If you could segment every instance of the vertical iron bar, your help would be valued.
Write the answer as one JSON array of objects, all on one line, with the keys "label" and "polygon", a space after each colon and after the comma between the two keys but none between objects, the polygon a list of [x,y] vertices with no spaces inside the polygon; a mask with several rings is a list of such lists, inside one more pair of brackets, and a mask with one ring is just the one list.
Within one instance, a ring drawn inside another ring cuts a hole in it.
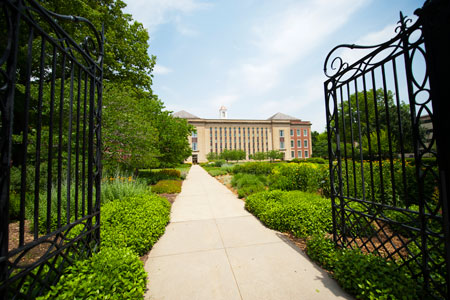
[{"label": "vertical iron bar", "polygon": [[362,150],[362,137],[360,111],[357,81],[355,78],[354,82],[355,88],[355,97],[357,112],[358,133],[359,141],[358,139],[360,151],[361,171],[362,192],[362,200],[366,200],[365,182],[364,173],[364,162]]},{"label": "vertical iron bar", "polygon": [[[20,220],[19,247],[24,245],[25,206],[27,187],[27,167],[28,137],[29,118],[30,94],[30,79],[31,75],[32,53],[32,44],[34,36],[34,29],[35,28],[31,27],[29,32],[28,43],[27,57],[26,68],[26,84],[25,97],[24,114],[24,118],[22,142],[22,157],[21,180],[20,210]],[[35,211],[34,216],[34,222],[36,222],[37,216]],[[38,204],[35,198],[34,205],[35,209]],[[34,236],[35,240],[37,238],[36,233]]]},{"label": "vertical iron bar", "polygon": [[384,101],[386,112],[386,121],[388,136],[389,155],[390,165],[390,170],[392,185],[392,189],[393,205],[396,206],[396,193],[395,191],[396,189],[394,173],[393,160],[393,153],[391,137],[392,137],[391,131],[390,120],[390,110],[388,98],[388,93],[386,79],[385,68],[385,64],[381,65],[382,75],[383,86],[384,96]]},{"label": "vertical iron bar", "polygon": [[48,153],[47,186],[47,225],[47,233],[50,233],[51,229],[51,212],[52,202],[53,164],[53,142],[54,116],[55,94],[56,69],[57,55],[56,46],[53,46],[52,61],[51,89],[50,95],[49,130],[49,140]]},{"label": "vertical iron bar", "polygon": [[74,64],[73,61],[71,65],[70,80],[69,109],[68,130],[67,153],[67,190],[66,217],[66,221],[68,225],[70,222],[71,214],[70,209],[71,211],[71,161],[72,139],[72,128],[73,106],[73,91],[74,69]]},{"label": "vertical iron bar", "polygon": [[371,187],[372,201],[373,202],[375,202],[375,190],[373,174],[373,158],[371,142],[371,122],[369,116],[368,104],[367,95],[367,90],[365,74],[362,77],[363,82],[364,98],[365,109],[367,128],[366,127],[368,143],[369,158]]},{"label": "vertical iron bar", "polygon": [[378,155],[379,171],[380,177],[382,205],[386,203],[385,199],[384,178],[383,173],[382,158],[381,151],[380,130],[379,118],[378,109],[378,104],[377,95],[376,84],[374,68],[371,72],[373,97],[375,114],[376,126],[377,139],[378,147]]},{"label": "vertical iron bar", "polygon": [[61,81],[60,99],[59,108],[59,128],[58,151],[58,177],[57,182],[58,186],[57,191],[57,223],[59,229],[61,226],[61,220],[62,186],[62,159],[63,137],[63,115],[64,93],[65,76],[66,60],[66,54],[62,52],[62,58]]},{"label": "vertical iron bar", "polygon": [[40,78],[39,83],[38,106],[38,113],[36,135],[36,145],[35,168],[35,192],[34,197],[37,204],[35,207],[35,214],[37,214],[37,220],[35,217],[34,230],[35,240],[38,236],[39,222],[39,211],[40,179],[40,175],[41,153],[41,139],[42,117],[43,89],[44,80],[45,58],[45,52],[46,46],[45,40],[43,36],[41,36],[41,45],[40,68],[40,72],[39,76]]},{"label": "vertical iron bar", "polygon": [[77,86],[77,101],[76,124],[76,132],[75,153],[76,151],[75,158],[75,193],[74,198],[75,196],[75,204],[74,202],[75,208],[75,219],[78,219],[78,209],[79,187],[79,149],[80,127],[80,110],[81,94],[80,96],[81,90],[81,67],[78,67],[78,74],[77,79],[78,83]]},{"label": "vertical iron bar", "polygon": [[[349,179],[348,170],[348,160],[346,142],[346,124],[345,119],[346,121],[345,114],[345,106],[343,100],[343,93],[342,86],[339,87],[340,93],[341,106],[342,122],[342,127],[344,146],[344,153],[345,169],[346,175],[347,197],[351,196],[350,195]],[[339,118],[338,114],[335,118]]]},{"label": "vertical iron bar", "polygon": [[88,89],[87,91],[88,83],[88,76],[87,72],[85,72],[84,81],[84,92],[83,115],[83,124],[82,147],[82,217],[84,217],[86,213],[86,192],[85,194],[86,188],[86,134],[87,106],[87,97]]},{"label": "vertical iron bar", "polygon": [[357,192],[356,171],[355,159],[354,142],[353,121],[352,101],[351,103],[350,87],[348,82],[347,85],[347,94],[349,106],[350,130],[351,139],[350,144],[351,142],[352,158],[352,163],[353,179],[354,197],[357,198]]},{"label": "vertical iron bar", "polygon": [[[1,145],[0,186],[1,191],[0,196],[0,211],[1,215],[0,222],[1,226],[0,241],[0,276],[0,282],[6,282],[9,274],[8,269],[8,262],[6,258],[8,257],[9,231],[9,219],[10,177],[12,143],[13,123],[14,115],[13,111],[15,94],[17,56],[18,49],[19,31],[21,16],[19,12],[14,11],[9,15],[9,9],[4,9],[8,25],[8,40],[10,47],[8,57],[6,63],[6,74],[9,82],[6,88],[4,96],[1,100],[4,106],[1,115],[1,125],[0,130],[2,134],[0,145]],[[5,299],[8,292],[8,287],[0,289],[0,297]],[[21,8],[21,1],[17,4],[19,11]]]},{"label": "vertical iron bar", "polygon": [[400,97],[399,93],[398,80],[396,63],[395,58],[392,61],[393,72],[394,76],[395,92],[396,97],[397,113],[397,119],[398,117],[400,136],[399,136],[401,156],[402,168],[402,175],[403,193],[404,201],[408,207],[410,202],[407,191],[406,167],[405,157],[404,140],[403,127],[402,123],[401,108]]}]

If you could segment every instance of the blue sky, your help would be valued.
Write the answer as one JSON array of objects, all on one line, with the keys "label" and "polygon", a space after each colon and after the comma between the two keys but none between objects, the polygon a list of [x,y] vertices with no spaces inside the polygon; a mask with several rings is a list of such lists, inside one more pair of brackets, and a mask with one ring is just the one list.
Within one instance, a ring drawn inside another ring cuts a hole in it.
[{"label": "blue sky", "polygon": [[[149,53],[157,57],[152,89],[164,102],[167,109],[172,111],[185,110],[202,118],[219,118],[219,106],[226,105],[229,119],[266,119],[278,111],[305,120],[311,121],[313,130],[321,132],[326,128],[323,83],[326,78],[323,73],[323,63],[328,52],[338,44],[352,43],[370,45],[386,41],[395,35],[394,30],[401,10],[406,16],[412,16],[415,9],[422,6],[424,0],[266,0],[221,0],[217,1],[195,0],[124,0],[127,4],[126,12],[132,14],[134,19],[144,24],[150,35]],[[356,58],[352,54],[346,53],[349,59]]]}]

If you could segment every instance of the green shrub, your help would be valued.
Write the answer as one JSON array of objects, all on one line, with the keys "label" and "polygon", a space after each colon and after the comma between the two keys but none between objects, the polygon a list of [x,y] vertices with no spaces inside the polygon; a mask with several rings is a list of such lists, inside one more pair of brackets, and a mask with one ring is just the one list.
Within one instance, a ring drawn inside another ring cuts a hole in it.
[{"label": "green shrub", "polygon": [[417,283],[406,273],[404,269],[399,269],[398,265],[381,257],[370,254],[364,254],[359,250],[346,250],[338,252],[336,260],[334,262],[334,276],[339,283],[344,289],[353,294],[359,299],[417,299]]},{"label": "green shrub", "polygon": [[153,185],[151,189],[153,193],[161,194],[165,193],[166,194],[171,194],[180,193],[181,191],[182,182],[179,180],[161,180],[155,185]]},{"label": "green shrub", "polygon": [[220,167],[227,162],[224,160],[216,160],[218,161],[214,161],[213,166],[216,167]]},{"label": "green shrub", "polygon": [[297,191],[288,192],[278,191],[268,191],[250,195],[246,200],[245,206],[248,211],[252,213],[270,228],[281,231],[288,231],[299,237],[304,237],[318,233],[330,232],[332,228],[330,199],[326,199],[314,194]]},{"label": "green shrub", "polygon": [[308,163],[325,164],[328,164],[328,160],[326,160],[320,157],[312,157],[307,159],[304,161]]},{"label": "green shrub", "polygon": [[328,169],[322,165],[318,165],[309,163],[291,164],[284,163],[274,168],[269,178],[270,183],[269,186],[271,189],[292,190],[299,190],[309,192],[318,192],[322,186],[322,181],[324,181],[328,173],[324,172]]},{"label": "green shrub", "polygon": [[237,173],[239,174],[234,175],[231,183],[233,187],[237,188],[239,198],[246,197],[253,193],[262,191],[266,190],[266,185],[267,180],[264,175],[256,175],[241,173]]},{"label": "green shrub", "polygon": [[102,246],[107,247],[128,247],[140,256],[147,253],[162,234],[164,233],[166,224],[169,222],[170,208],[169,202],[165,199],[159,196],[151,194],[146,194],[139,196],[122,198],[122,199],[110,202],[102,206]]},{"label": "green shrub", "polygon": [[173,169],[162,169],[164,170],[160,170],[159,173],[164,174],[168,176],[176,178],[180,178],[181,176],[181,172],[179,170]]},{"label": "green shrub", "polygon": [[147,276],[142,263],[136,253],[127,248],[115,248],[103,247],[102,250],[86,260],[77,261],[74,265],[67,268],[65,273],[61,277],[58,283],[44,296],[37,298],[42,300],[47,299],[115,299],[119,300],[124,299],[141,299],[145,291],[146,287]]},{"label": "green shrub", "polygon": [[233,172],[235,174],[240,173],[244,173],[258,175],[268,175],[270,174],[277,164],[265,162],[246,162],[248,163],[234,165],[232,173]]},{"label": "green shrub", "polygon": [[328,270],[333,271],[336,263],[337,254],[337,250],[335,245],[333,241],[324,237],[323,234],[314,234],[311,238],[307,240],[307,247],[306,252],[310,258],[318,263],[323,267]]}]

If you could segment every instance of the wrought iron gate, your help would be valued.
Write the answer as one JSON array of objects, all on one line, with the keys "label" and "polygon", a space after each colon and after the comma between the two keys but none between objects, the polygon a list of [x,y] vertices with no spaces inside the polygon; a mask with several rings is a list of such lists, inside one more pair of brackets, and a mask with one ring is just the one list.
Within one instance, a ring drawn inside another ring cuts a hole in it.
[{"label": "wrought iron gate", "polygon": [[[0,170],[0,299],[32,299],[41,294],[57,281],[65,266],[81,256],[90,255],[99,244],[100,234],[101,129],[103,46],[103,31],[99,32],[88,20],[79,17],[58,15],[45,9],[33,0],[1,0],[0,5],[0,92],[1,134],[0,149],[1,153]],[[80,41],[81,34],[87,32],[87,36]],[[68,28],[72,35],[67,34]]]},{"label": "wrought iron gate", "polygon": [[[416,11],[418,18],[415,23],[401,14],[395,37],[385,43],[374,46],[341,45],[334,48],[326,57],[324,72],[329,79],[324,83],[325,90],[333,221],[333,238],[339,247],[356,248],[394,260],[417,280],[423,298],[448,298],[449,270],[449,226],[448,197],[450,170],[448,82],[450,82],[449,74],[450,8],[449,1],[427,1],[422,8]],[[361,51],[365,52],[360,59],[353,63],[346,63],[345,58]]]}]

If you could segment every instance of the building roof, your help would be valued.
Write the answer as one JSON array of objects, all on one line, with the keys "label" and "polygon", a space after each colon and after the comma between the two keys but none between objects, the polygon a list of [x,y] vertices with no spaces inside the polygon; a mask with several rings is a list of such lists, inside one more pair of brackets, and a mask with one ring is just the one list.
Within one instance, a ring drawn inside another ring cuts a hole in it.
[{"label": "building roof", "polygon": [[279,112],[275,114],[269,118],[267,119],[270,120],[300,120],[300,119],[293,117]]},{"label": "building roof", "polygon": [[174,117],[182,118],[187,119],[200,119],[200,118],[186,111],[182,110],[180,111],[179,111],[173,114]]}]

